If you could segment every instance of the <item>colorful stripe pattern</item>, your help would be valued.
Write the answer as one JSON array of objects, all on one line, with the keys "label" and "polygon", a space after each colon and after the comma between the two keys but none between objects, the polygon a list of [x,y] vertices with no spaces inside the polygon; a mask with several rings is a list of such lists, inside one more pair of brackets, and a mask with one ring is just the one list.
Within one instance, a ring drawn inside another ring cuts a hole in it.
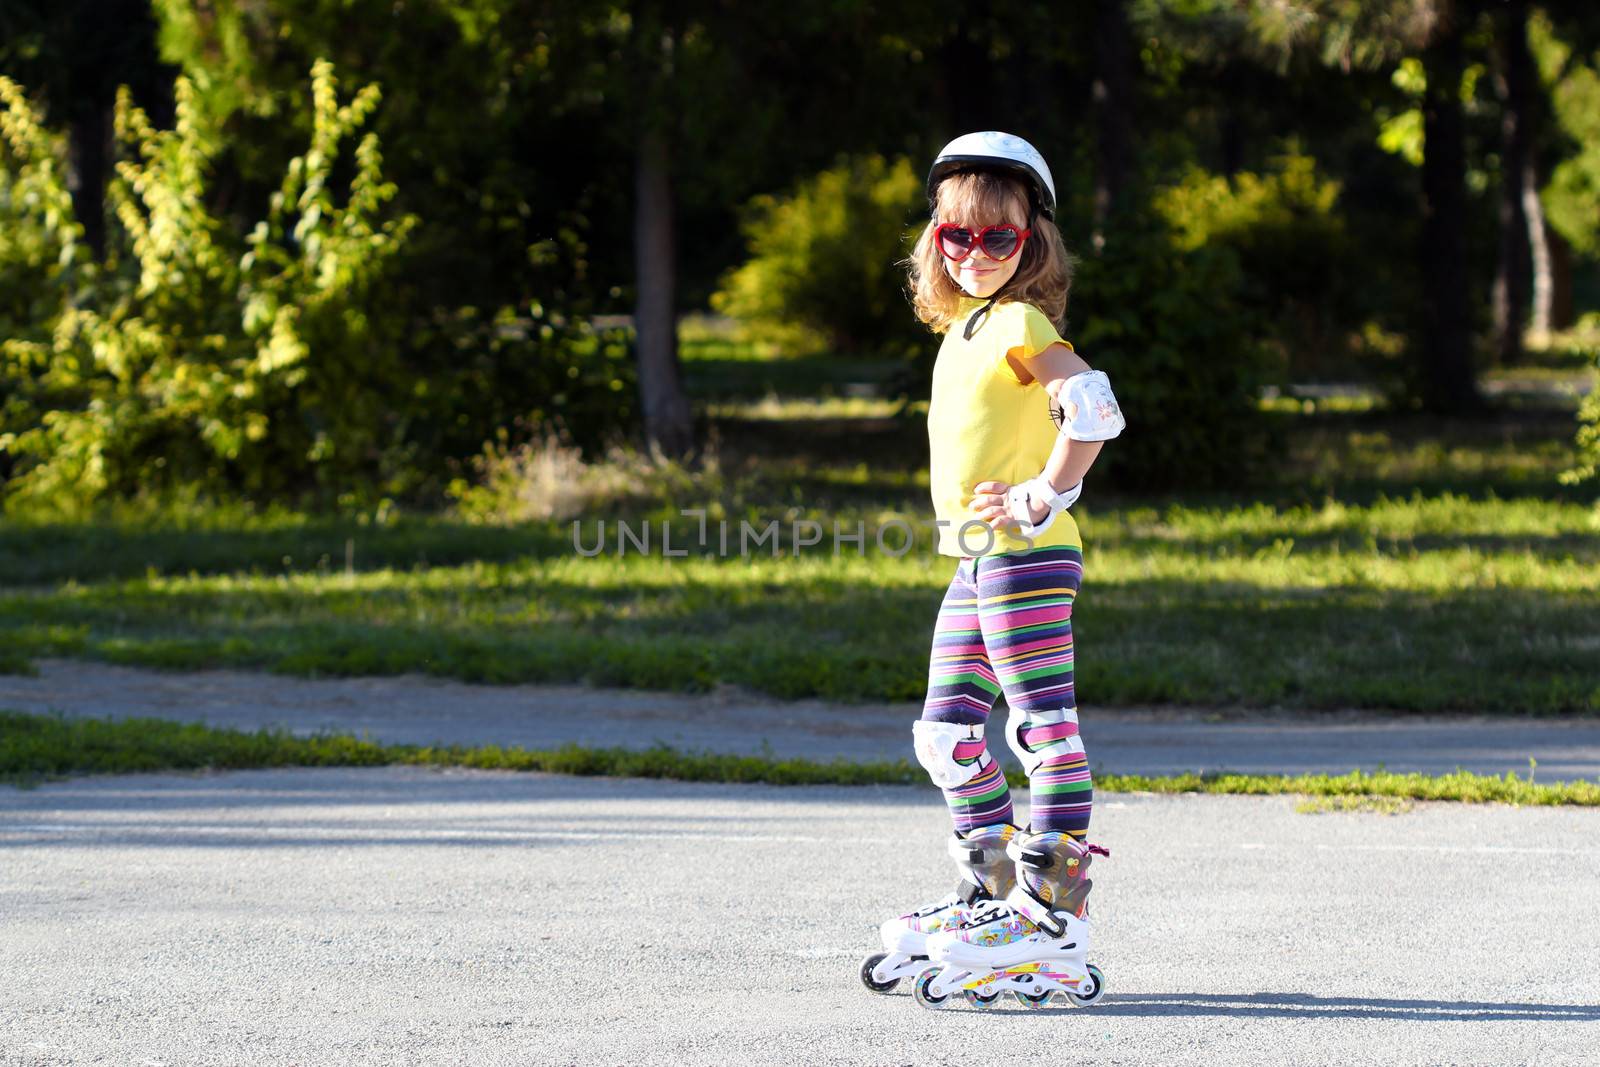
[{"label": "colorful stripe pattern", "polygon": [[[1009,707],[1041,713],[1022,725],[1022,743],[1044,759],[1031,778],[1033,831],[1062,830],[1080,839],[1086,834],[1092,807],[1092,781],[1077,724],[1070,611],[1082,577],[1082,554],[1075,547],[1055,546],[1024,552],[962,558],[942,602],[934,634],[923,719],[966,724],[985,724],[999,694],[1004,691]],[[958,829],[964,830],[1011,819],[1011,801],[1001,768],[985,750],[977,753],[982,769],[969,783],[945,793]]]},{"label": "colorful stripe pattern", "polygon": [[985,751],[981,754],[982,769],[968,782],[953,789],[943,789],[956,829],[963,832],[997,824],[1014,822],[1010,791],[1001,765]]}]

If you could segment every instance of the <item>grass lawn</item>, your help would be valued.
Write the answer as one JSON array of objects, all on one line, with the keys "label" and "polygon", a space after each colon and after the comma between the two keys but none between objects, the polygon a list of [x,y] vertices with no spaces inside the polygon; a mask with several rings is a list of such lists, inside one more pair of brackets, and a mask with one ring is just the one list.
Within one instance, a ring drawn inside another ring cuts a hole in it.
[{"label": "grass lawn", "polygon": [[[9,521],[0,531],[0,670],[24,671],[37,655],[65,655],[177,668],[228,664],[303,674],[430,673],[486,682],[551,680],[698,691],[729,682],[780,697],[920,700],[933,621],[955,563],[929,549],[925,430],[815,383],[881,380],[881,372],[827,361],[776,375],[815,391],[812,399],[770,401],[759,363],[727,395],[703,396],[702,413],[717,426],[722,461],[715,476],[663,498],[634,500],[604,513],[652,523],[652,552],[580,557],[565,522],[484,525],[411,514],[365,522],[228,508],[171,511],[86,525]],[[1405,420],[1337,405],[1331,411],[1286,409],[1291,449],[1275,478],[1245,495],[1124,496],[1092,479],[1076,512],[1086,540],[1086,577],[1074,615],[1080,699],[1086,706],[1143,703],[1534,713],[1600,713],[1600,511],[1594,489],[1559,486],[1555,475],[1570,461],[1571,413],[1509,409],[1486,423]],[[719,520],[782,524],[781,553],[726,558],[695,552],[697,526],[677,509],[707,507],[714,545]],[[791,523],[802,519],[868,530],[866,553],[794,546]],[[874,550],[870,532],[895,517],[919,528],[917,546],[900,558]],[[661,556],[659,523],[670,519],[687,558]],[[591,543],[599,514],[583,516],[583,539]]]}]

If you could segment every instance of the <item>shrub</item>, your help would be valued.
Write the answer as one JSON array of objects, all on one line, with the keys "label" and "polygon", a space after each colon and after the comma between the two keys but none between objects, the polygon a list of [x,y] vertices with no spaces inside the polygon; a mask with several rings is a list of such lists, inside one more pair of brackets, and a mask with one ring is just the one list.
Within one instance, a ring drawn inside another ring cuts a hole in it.
[{"label": "shrub", "polygon": [[[44,127],[19,84],[0,76],[0,483],[7,477],[14,461],[5,433],[10,427],[37,425],[45,411],[57,401],[46,378],[50,357],[51,326],[72,294],[92,276],[92,264],[81,242],[82,230],[75,222],[63,172],[66,153],[63,138]],[[61,393],[58,399],[71,403],[72,397]]]},{"label": "shrub", "polygon": [[909,250],[911,223],[926,207],[922,180],[904,157],[892,161],[873,155],[849,159],[804,181],[785,196],[758,195],[747,205],[743,227],[751,258],[725,276],[711,303],[715,309],[740,321],[752,340],[774,343],[791,352],[903,353],[925,339],[905,299],[904,271],[896,264]]},{"label": "shrub", "polygon": [[1268,363],[1258,337],[1258,317],[1234,298],[1242,282],[1235,255],[1226,248],[1185,248],[1155,212],[1128,212],[1108,232],[1102,253],[1081,259],[1069,309],[1069,337],[1090,364],[1109,373],[1127,415],[1127,431],[1106,449],[1092,476],[1120,488],[1189,488],[1240,484],[1268,453],[1268,426],[1257,401]]},{"label": "shrub", "polygon": [[1557,35],[1548,16],[1537,12],[1529,19],[1529,41],[1546,93],[1554,126],[1572,147],[1551,172],[1548,184],[1540,192],[1548,223],[1566,239],[1579,254],[1592,257],[1600,254],[1600,48],[1585,56]]},{"label": "shrub", "polygon": [[697,468],[666,456],[654,448],[645,453],[613,440],[599,458],[588,460],[559,423],[547,426],[538,437],[515,446],[504,429],[472,461],[474,480],[456,478],[448,489],[457,516],[466,522],[499,524],[567,520],[585,516],[671,504],[675,501],[716,499],[726,486],[716,448],[711,448]]},{"label": "shrub", "polygon": [[[7,405],[0,443],[18,458],[6,487],[7,504],[56,511],[76,509],[104,495],[185,482],[271,495],[312,479],[333,488],[402,467],[385,390],[403,384],[395,356],[398,325],[381,313],[385,270],[415,220],[384,217],[395,188],[383,180],[377,139],[367,133],[347,162],[341,149],[379,102],[377,88],[369,85],[341,106],[331,65],[320,61],[311,73],[316,118],[310,147],[291,162],[266,216],[243,238],[207,207],[208,170],[221,142],[198,109],[189,80],[178,78],[176,127],[157,131],[124,91],[118,95],[114,122],[121,155],[107,193],[116,218],[105,264],[82,293],[37,258],[8,250],[5,269],[25,275],[39,293],[27,315],[48,339],[5,344],[0,372],[9,390],[28,399]],[[12,188],[32,175],[45,210],[39,231],[64,250],[78,233],[58,171],[45,176],[44,157],[59,153],[59,142],[23,134],[39,121],[14,88],[5,94],[8,138],[17,157]],[[353,174],[335,197],[335,165]]]},{"label": "shrub", "polygon": [[[1562,484],[1578,484],[1600,476],[1600,385],[1595,385],[1581,401],[1578,413],[1578,427],[1575,441],[1577,457],[1575,465],[1560,475]],[[1600,313],[1587,314],[1573,333],[1575,343],[1587,345],[1588,361],[1600,372]]]},{"label": "shrub", "polygon": [[1226,178],[1192,166],[1178,183],[1158,192],[1154,204],[1173,229],[1179,249],[1190,251],[1204,247],[1224,247],[1236,253],[1243,281],[1237,295],[1256,310],[1284,373],[1297,376],[1343,374],[1358,325],[1365,318],[1356,279],[1366,278],[1341,216],[1334,212],[1340,189],[1339,182],[1319,176],[1313,158],[1290,151],[1274,160],[1274,169],[1262,174],[1243,172]]}]

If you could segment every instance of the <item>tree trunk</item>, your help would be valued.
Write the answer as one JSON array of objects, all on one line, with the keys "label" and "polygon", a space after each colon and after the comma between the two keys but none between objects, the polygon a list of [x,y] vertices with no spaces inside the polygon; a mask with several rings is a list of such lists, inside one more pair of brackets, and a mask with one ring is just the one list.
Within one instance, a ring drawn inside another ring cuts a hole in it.
[{"label": "tree trunk", "polygon": [[113,124],[113,104],[85,101],[70,124],[67,184],[77,219],[83,227],[85,240],[97,261],[104,261],[106,240],[105,219],[105,188]]},{"label": "tree trunk", "polygon": [[1539,343],[1544,343],[1552,329],[1555,289],[1551,246],[1539,196],[1539,181],[1534,163],[1530,157],[1523,179],[1523,213],[1526,220],[1532,267],[1532,313],[1530,330]]},{"label": "tree trunk", "polygon": [[1501,103],[1501,175],[1498,218],[1499,228],[1498,261],[1492,301],[1497,360],[1502,365],[1515,364],[1521,357],[1529,271],[1529,222],[1525,213],[1527,176],[1531,170],[1533,67],[1527,43],[1527,0],[1510,0],[1505,10],[1495,19],[1498,59],[1495,81]]},{"label": "tree trunk", "polygon": [[1422,402],[1429,410],[1455,414],[1483,407],[1473,375],[1465,239],[1465,166],[1462,111],[1459,93],[1463,70],[1462,29],[1452,3],[1441,2],[1441,16],[1422,54],[1427,85],[1423,101],[1424,139],[1422,224],[1420,262],[1424,280],[1419,350]]},{"label": "tree trunk", "polygon": [[1559,331],[1571,328],[1575,322],[1572,257],[1570,246],[1560,233],[1546,226],[1545,232],[1550,255],[1551,273],[1550,330]]},{"label": "tree trunk", "polygon": [[682,386],[676,341],[674,200],[667,126],[670,113],[663,105],[666,94],[666,64],[672,43],[669,32],[653,36],[647,27],[644,52],[648,66],[641,80],[640,129],[636,144],[635,185],[636,338],[639,380],[647,443],[669,457],[685,457],[694,443],[690,408]]},{"label": "tree trunk", "polygon": [[1094,103],[1097,159],[1094,181],[1094,247],[1103,248],[1105,224],[1120,205],[1127,188],[1131,157],[1133,71],[1132,43],[1124,0],[1095,0],[1093,11],[1092,50],[1094,69],[1092,93]]}]

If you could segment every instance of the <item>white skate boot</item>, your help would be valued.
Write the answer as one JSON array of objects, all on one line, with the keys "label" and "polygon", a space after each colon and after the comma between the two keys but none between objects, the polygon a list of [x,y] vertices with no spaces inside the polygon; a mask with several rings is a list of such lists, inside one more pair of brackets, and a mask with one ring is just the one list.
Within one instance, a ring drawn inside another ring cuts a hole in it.
[{"label": "white skate boot", "polygon": [[946,847],[963,875],[954,893],[945,899],[883,923],[880,929],[884,951],[867,955],[860,967],[861,980],[871,992],[891,993],[902,978],[917,976],[928,964],[926,945],[930,935],[953,928],[970,918],[977,908],[1004,897],[1014,886],[1014,868],[1005,848],[1018,830],[1013,824],[1006,823],[955,833]]},{"label": "white skate boot", "polygon": [[1097,1000],[1105,985],[1100,969],[1086,961],[1090,934],[1085,901],[1092,884],[1086,875],[1093,854],[1110,855],[1104,848],[1080,844],[1063,831],[1018,832],[1006,849],[1016,863],[1016,882],[1004,900],[993,901],[976,911],[964,926],[946,929],[926,939],[930,963],[913,984],[913,995],[924,1008],[944,1007],[958,993],[975,1006],[992,1006],[1007,991],[1025,1006],[1043,1007],[1056,995],[1083,1006]]}]

